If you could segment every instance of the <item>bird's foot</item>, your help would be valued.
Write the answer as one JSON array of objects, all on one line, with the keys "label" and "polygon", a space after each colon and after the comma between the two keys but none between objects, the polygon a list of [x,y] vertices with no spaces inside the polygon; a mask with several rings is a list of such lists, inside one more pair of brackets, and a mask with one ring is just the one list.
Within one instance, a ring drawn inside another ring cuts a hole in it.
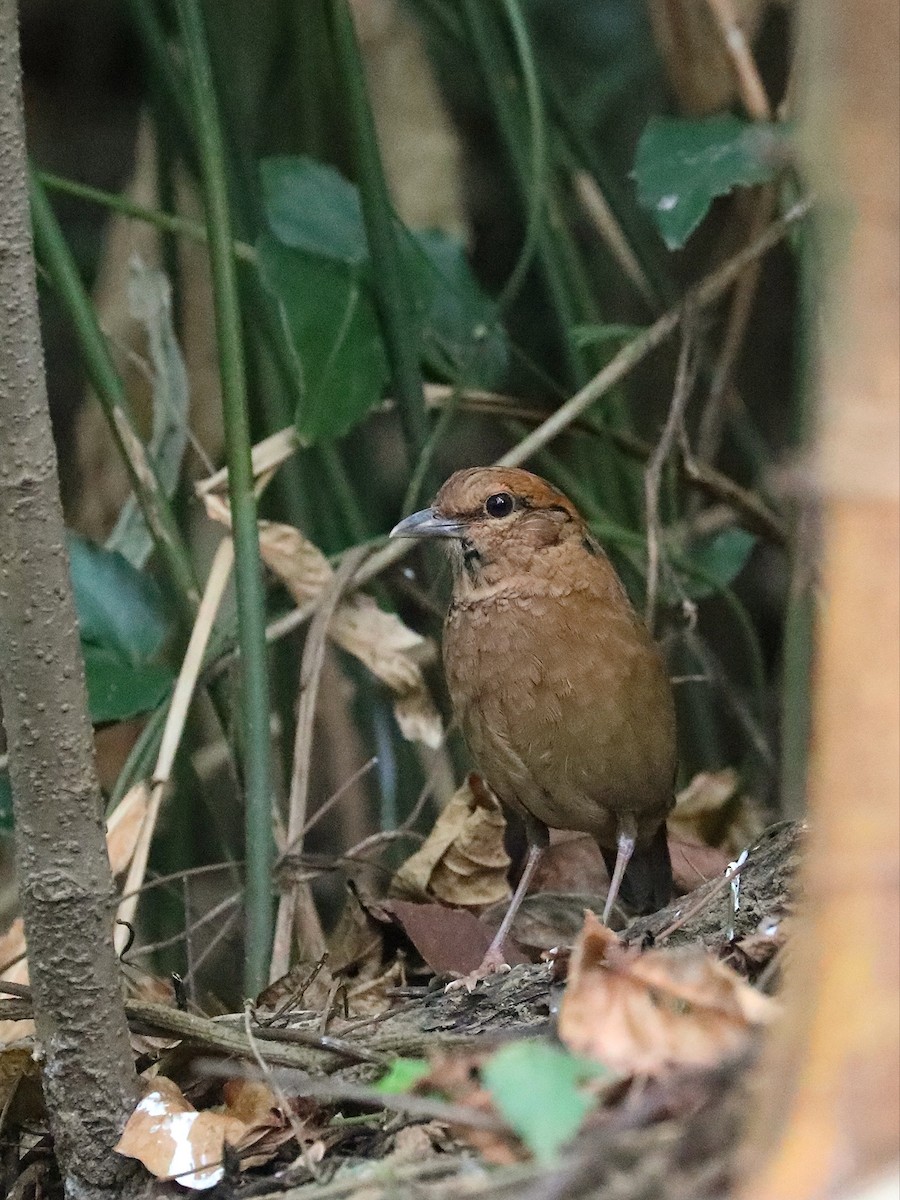
[{"label": "bird's foot", "polygon": [[470,993],[474,990],[478,983],[494,975],[508,972],[512,969],[505,960],[501,949],[490,947],[478,968],[459,978],[453,980],[445,986],[445,993],[464,989]]}]

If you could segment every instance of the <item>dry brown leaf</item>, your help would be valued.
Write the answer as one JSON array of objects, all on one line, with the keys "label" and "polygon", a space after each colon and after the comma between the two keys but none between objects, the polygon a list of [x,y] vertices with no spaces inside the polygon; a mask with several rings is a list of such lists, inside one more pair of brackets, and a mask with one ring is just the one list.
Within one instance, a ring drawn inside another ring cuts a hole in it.
[{"label": "dry brown leaf", "polygon": [[316,597],[327,587],[333,575],[333,570],[325,555],[294,526],[266,521],[259,521],[260,553],[265,563],[284,584],[297,604],[301,605]]},{"label": "dry brown leaf", "polygon": [[[425,683],[421,667],[434,658],[435,650],[431,642],[406,626],[396,614],[383,612],[369,595],[357,593],[340,604],[333,615],[327,632],[333,641],[359,660],[395,694],[394,712],[401,732],[407,740],[421,742],[435,750],[443,740],[442,722]],[[259,521],[260,553],[265,563],[286,587],[297,604],[301,605],[321,594],[333,578],[333,569],[323,553],[295,527],[281,523]],[[202,497],[210,518],[230,527],[230,510],[227,500],[214,493]]]},{"label": "dry brown leaf", "polygon": [[266,987],[257,998],[256,1006],[259,1011],[270,1014],[275,1012],[286,1013],[302,1010],[319,1012],[327,1002],[333,983],[332,975],[327,962],[314,962],[304,959],[294,964],[289,971]]},{"label": "dry brown leaf", "polygon": [[224,1175],[223,1159],[225,1144],[237,1150],[242,1168],[261,1165],[271,1159],[279,1147],[294,1136],[293,1130],[274,1093],[265,1082],[239,1079],[227,1082],[223,1087],[225,1109],[198,1112],[184,1096],[177,1084],[165,1077],[159,1076],[147,1083],[147,1092],[128,1120],[116,1149],[121,1155],[137,1159],[159,1180],[175,1180],[184,1187],[202,1191],[216,1185]]},{"label": "dry brown leaf", "polygon": [[[400,926],[426,964],[438,975],[465,976],[476,971],[490,945],[494,931],[492,927],[481,921],[470,910],[433,903],[419,903],[398,899],[381,901],[381,911]],[[511,937],[504,943],[504,956],[508,965],[514,966],[527,961]]]},{"label": "dry brown leaf", "polygon": [[425,682],[421,667],[434,657],[435,649],[432,643],[405,625],[396,614],[386,613],[368,596],[358,593],[337,608],[328,633],[335,642],[358,659],[395,694],[395,715],[402,734],[408,740],[417,740],[436,750],[443,741],[442,724]]},{"label": "dry brown leaf", "polygon": [[449,801],[422,846],[398,870],[391,883],[390,894],[416,900],[437,899],[447,904],[476,907],[492,904],[509,897],[510,892],[507,877],[510,861],[504,846],[505,819],[499,802],[476,774],[472,773]]},{"label": "dry brown leaf", "polygon": [[732,767],[717,771],[697,773],[676,798],[676,806],[667,821],[669,833],[674,838],[687,843],[700,843],[721,849],[732,859],[761,834],[765,823],[755,803],[741,791],[739,775]]},{"label": "dry brown leaf", "polygon": [[655,1075],[673,1066],[710,1066],[742,1050],[753,1026],[767,1022],[777,1013],[777,1005],[704,949],[639,951],[625,948],[616,935],[588,911],[582,933],[573,952],[558,1022],[559,1037],[573,1052],[586,1055],[621,1073]]},{"label": "dry brown leaf", "polygon": [[236,1147],[247,1132],[247,1125],[233,1117],[214,1111],[197,1112],[185,1098],[176,1084],[165,1077],[158,1077],[150,1082],[147,1093],[129,1118],[115,1150],[124,1156],[137,1159],[159,1180],[175,1180],[183,1186],[195,1190],[204,1190],[214,1186],[224,1175],[223,1156],[225,1143]]}]

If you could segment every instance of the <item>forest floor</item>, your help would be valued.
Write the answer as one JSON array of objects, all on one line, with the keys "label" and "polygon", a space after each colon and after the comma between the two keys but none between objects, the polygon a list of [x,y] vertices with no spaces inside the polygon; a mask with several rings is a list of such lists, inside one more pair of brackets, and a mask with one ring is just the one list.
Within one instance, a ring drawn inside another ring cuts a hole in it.
[{"label": "forest floor", "polygon": [[[130,999],[127,1009],[146,1095],[124,1135],[121,1150],[145,1163],[125,1191],[154,1199],[198,1189],[214,1200],[277,1196],[283,1200],[452,1200],[456,1197],[515,1197],[524,1200],[719,1200],[730,1193],[760,1034],[777,989],[800,836],[797,826],[782,824],[765,831],[741,865],[737,908],[731,884],[720,875],[651,917],[632,921],[617,937],[589,916],[573,950],[521,965],[467,988],[446,989],[446,976],[390,988],[388,1005],[367,1018],[323,1017],[321,1007],[269,990],[252,1010],[211,1019],[147,999]],[[6,1132],[32,1124],[33,1146],[6,1189],[17,1200],[53,1193],[52,1157],[24,1077],[4,1105]],[[603,902],[601,898],[542,894],[525,902],[564,926]],[[0,1002],[8,1016],[26,1016],[27,998]],[[0,1058],[12,1070],[11,1047]],[[327,1010],[337,1007],[332,985]]]}]

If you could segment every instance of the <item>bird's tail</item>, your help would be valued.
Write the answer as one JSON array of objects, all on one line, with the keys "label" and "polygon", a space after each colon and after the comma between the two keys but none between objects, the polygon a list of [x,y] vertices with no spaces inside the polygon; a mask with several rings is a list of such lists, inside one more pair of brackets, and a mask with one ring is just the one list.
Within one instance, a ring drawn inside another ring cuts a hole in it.
[{"label": "bird's tail", "polygon": [[[645,915],[658,911],[671,901],[674,891],[673,871],[668,846],[665,822],[648,844],[636,845],[623,875],[619,890],[619,898],[624,906],[637,915]],[[611,878],[615,866],[616,851],[600,848]]]}]

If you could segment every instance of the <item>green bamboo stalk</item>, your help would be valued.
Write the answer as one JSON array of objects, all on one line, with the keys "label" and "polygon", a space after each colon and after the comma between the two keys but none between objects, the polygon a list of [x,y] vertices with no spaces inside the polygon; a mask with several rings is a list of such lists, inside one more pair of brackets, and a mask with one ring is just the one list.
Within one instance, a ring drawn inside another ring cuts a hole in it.
[{"label": "green bamboo stalk", "polygon": [[198,586],[190,558],[167,498],[133,422],[123,385],[70,251],[42,186],[33,173],[30,179],[30,201],[35,240],[39,258],[74,326],[88,376],[96,393],[129,474],[131,484],[152,537],[172,595],[186,624],[191,622],[199,600]]},{"label": "green bamboo stalk", "polygon": [[411,463],[415,463],[425,444],[429,432],[420,365],[420,336],[412,302],[413,288],[407,276],[395,224],[395,217],[385,177],[356,34],[346,0],[329,0],[332,34],[338,71],[346,101],[354,148],[362,209],[373,268],[376,305],[383,333],[402,425]]},{"label": "green bamboo stalk", "polygon": [[244,745],[246,864],[245,991],[254,997],[265,984],[273,927],[272,890],[273,843],[269,719],[269,697],[265,627],[265,598],[260,561],[256,505],[254,498],[241,321],[223,145],[202,14],[198,0],[177,0],[176,6],[195,120],[209,238],[232,518],[236,557],[235,570],[242,671],[241,700]]}]

